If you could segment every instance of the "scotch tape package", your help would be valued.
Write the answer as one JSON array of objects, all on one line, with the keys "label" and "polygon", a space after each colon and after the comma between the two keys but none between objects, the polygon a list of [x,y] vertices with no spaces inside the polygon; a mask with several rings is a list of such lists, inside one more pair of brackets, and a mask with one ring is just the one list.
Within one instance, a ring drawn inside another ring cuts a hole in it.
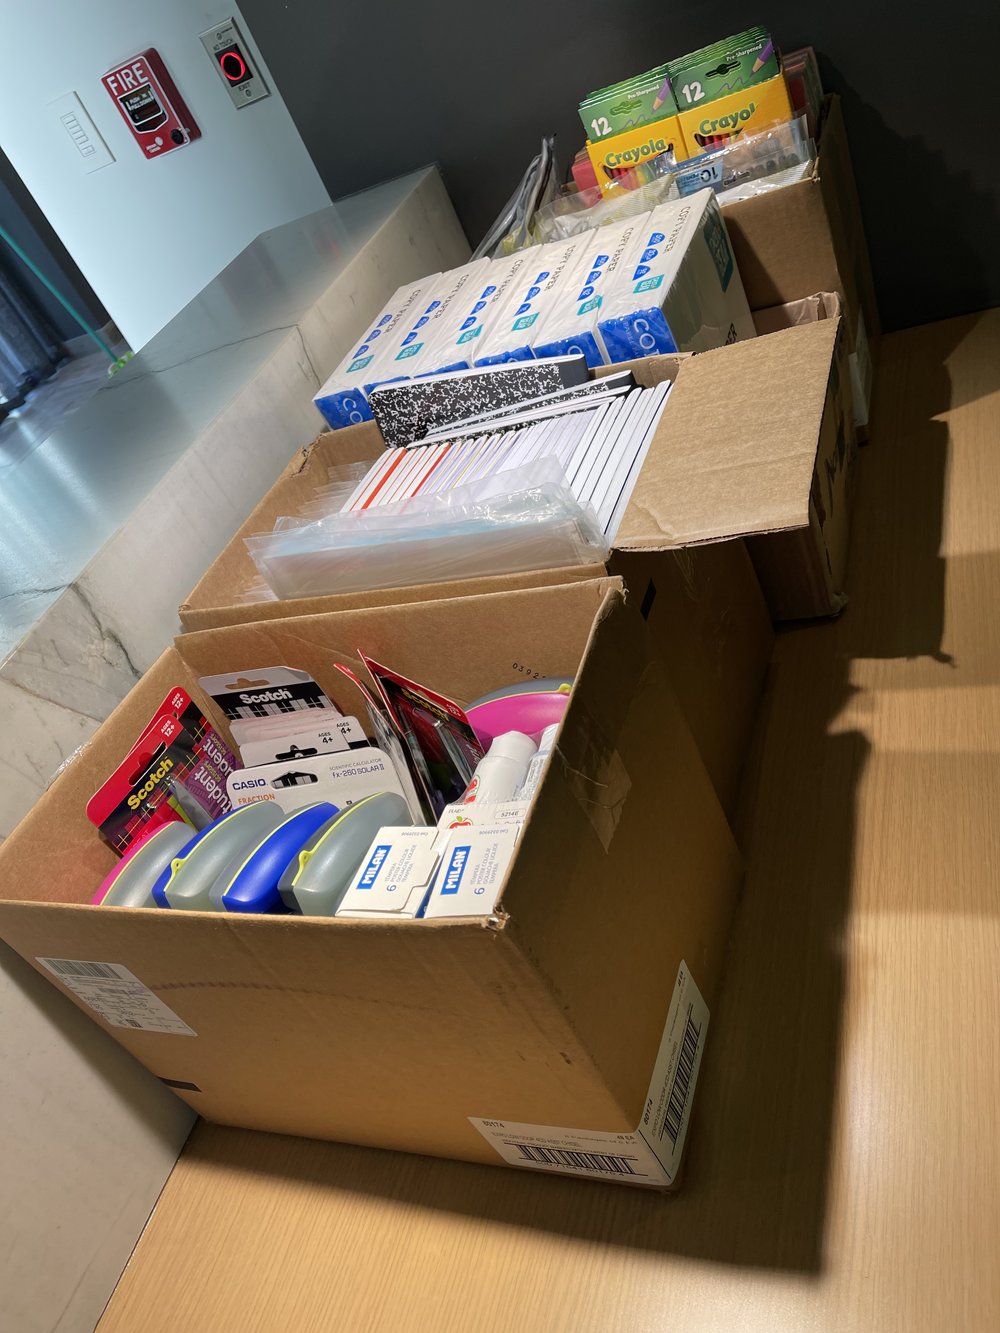
[{"label": "scotch tape package", "polygon": [[650,213],[621,265],[612,291],[604,300],[597,325],[610,361],[616,362],[659,353],[698,352],[755,336],[755,329],[727,233],[714,193],[707,188],[685,199],[662,204]]}]

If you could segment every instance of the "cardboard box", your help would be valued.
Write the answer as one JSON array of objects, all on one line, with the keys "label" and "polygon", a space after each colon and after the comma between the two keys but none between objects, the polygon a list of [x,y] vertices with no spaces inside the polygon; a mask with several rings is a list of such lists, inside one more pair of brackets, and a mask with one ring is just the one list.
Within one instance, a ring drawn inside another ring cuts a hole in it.
[{"label": "cardboard box", "polygon": [[723,206],[722,211],[752,311],[803,299],[819,292],[837,292],[844,303],[850,353],[858,358],[857,367],[862,386],[870,374],[870,342],[877,338],[880,328],[871,269],[840,99],[834,95],[827,100],[821,125],[818,156],[808,177],[791,185]]},{"label": "cardboard box", "polygon": [[[810,504],[827,394],[834,391],[838,321],[828,321],[693,356],[661,356],[628,363],[641,383],[652,385],[667,377],[677,381],[624,520],[609,568],[625,578],[657,641],[665,647],[682,641],[684,653],[664,652],[672,682],[723,804],[732,811],[747,743],[771,650],[771,634],[757,578],[744,543],[728,539],[762,534],[753,558],[765,570],[770,613],[777,618],[835,614],[843,607],[842,557],[828,559],[824,523],[813,519]],[[595,568],[548,571],[336,597],[254,602],[236,600],[257,574],[243,539],[272,529],[277,518],[297,512],[336,465],[376,459],[384,445],[372,422],[321,436],[295,458],[179,609],[182,626],[190,630],[323,612],[567,582],[595,575]],[[840,524],[842,510],[836,505],[833,518],[825,508],[825,522]],[[829,529],[838,551],[847,538]]]},{"label": "cardboard box", "polygon": [[[233,1125],[492,1163],[508,1160],[608,1179],[649,1180],[649,1150],[637,1132],[651,1097],[656,1125],[666,1116],[678,1149],[655,1184],[674,1181],[708,1017],[718,990],[741,867],[728,825],[641,617],[614,578],[564,586],[257,623],[184,636],[162,656],[0,848],[0,936],[205,1118]],[[348,713],[361,713],[362,700],[332,664],[357,666],[359,646],[464,702],[519,676],[517,662],[545,675],[575,675],[577,684],[494,917],[479,920],[377,921],[140,910],[86,905],[114,859],[84,817],[85,800],[171,684],[180,683],[211,713],[196,677],[279,659],[314,674]],[[683,1124],[671,1119],[671,1093],[685,1094]]]}]

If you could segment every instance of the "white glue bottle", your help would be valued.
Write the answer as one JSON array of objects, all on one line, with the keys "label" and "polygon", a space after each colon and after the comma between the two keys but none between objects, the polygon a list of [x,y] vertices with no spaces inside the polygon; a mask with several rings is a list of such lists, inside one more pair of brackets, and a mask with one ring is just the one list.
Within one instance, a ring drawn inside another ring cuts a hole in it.
[{"label": "white glue bottle", "polygon": [[517,799],[526,800],[532,797],[540,784],[544,770],[550,755],[560,723],[557,722],[544,729],[541,735],[536,755],[532,758],[528,766],[526,777],[522,786],[517,793]]},{"label": "white glue bottle", "polygon": [[521,732],[511,731],[495,737],[487,753],[477,766],[469,786],[461,799],[462,804],[483,803],[503,803],[511,800],[526,780],[529,764],[538,750],[531,737]]}]

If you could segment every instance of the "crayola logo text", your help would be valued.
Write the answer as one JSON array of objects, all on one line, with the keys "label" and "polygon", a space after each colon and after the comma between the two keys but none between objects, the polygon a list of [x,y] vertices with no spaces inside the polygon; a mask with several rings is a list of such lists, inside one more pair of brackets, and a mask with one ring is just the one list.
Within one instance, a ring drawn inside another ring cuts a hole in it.
[{"label": "crayola logo text", "polygon": [[673,145],[662,138],[651,138],[644,143],[635,147],[626,149],[620,152],[608,152],[605,156],[604,162],[605,166],[610,168],[635,163],[646,157],[656,156],[665,152],[673,151]]},{"label": "crayola logo text", "polygon": [[745,107],[716,119],[705,118],[700,123],[698,132],[705,136],[722,131],[729,131],[737,129],[741,123],[748,121],[756,110],[756,102],[751,102]]},{"label": "crayola logo text", "polygon": [[127,804],[131,810],[137,809],[170,771],[174,766],[173,760],[166,756],[158,766],[149,776],[141,787],[127,797]]}]

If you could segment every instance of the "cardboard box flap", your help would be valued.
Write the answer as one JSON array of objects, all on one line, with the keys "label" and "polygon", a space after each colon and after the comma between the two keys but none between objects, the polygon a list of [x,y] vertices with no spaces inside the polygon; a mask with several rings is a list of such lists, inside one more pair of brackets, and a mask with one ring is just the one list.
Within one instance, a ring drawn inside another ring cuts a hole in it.
[{"label": "cardboard box flap", "polygon": [[[730,537],[805,527],[809,522],[809,496],[839,320],[827,320],[701,354],[690,361],[679,376],[617,537],[616,546],[622,549],[662,549]],[[775,363],[783,368],[780,383],[773,378]]]}]

